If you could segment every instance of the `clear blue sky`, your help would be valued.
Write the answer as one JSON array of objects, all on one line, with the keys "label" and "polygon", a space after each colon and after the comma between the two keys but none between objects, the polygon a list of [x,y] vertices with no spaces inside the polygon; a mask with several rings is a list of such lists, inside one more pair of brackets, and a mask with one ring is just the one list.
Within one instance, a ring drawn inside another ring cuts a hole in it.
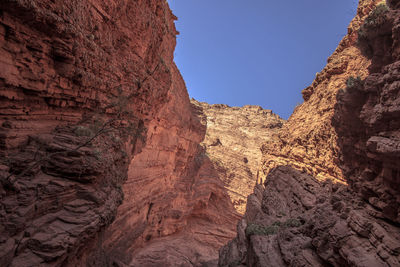
[{"label": "clear blue sky", "polygon": [[175,61],[182,74],[191,97],[211,104],[222,103],[232,106],[242,106],[248,104],[259,105],[274,112],[287,119],[296,105],[302,102],[301,90],[311,84],[317,72],[321,71],[330,55],[347,32],[347,26],[356,13],[357,0],[312,0],[290,1],[244,0],[169,0],[170,7],[178,18],[176,25],[179,32],[175,54]]}]

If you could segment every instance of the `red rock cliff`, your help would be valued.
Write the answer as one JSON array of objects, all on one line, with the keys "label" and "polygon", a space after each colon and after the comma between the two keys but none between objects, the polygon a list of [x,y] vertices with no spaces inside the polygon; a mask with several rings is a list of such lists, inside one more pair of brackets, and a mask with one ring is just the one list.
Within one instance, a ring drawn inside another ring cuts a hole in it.
[{"label": "red rock cliff", "polygon": [[350,25],[349,32],[330,59],[326,68],[318,75],[312,85],[303,91],[305,102],[297,108],[284,128],[288,132],[279,134],[274,141],[264,146],[264,170],[267,175],[264,185],[257,185],[248,201],[245,217],[238,225],[238,236],[220,251],[219,266],[400,266],[399,197],[399,170],[400,156],[398,152],[400,127],[399,122],[400,93],[399,80],[399,45],[400,1],[389,1],[385,2],[361,0],[356,17]]},{"label": "red rock cliff", "polygon": [[260,146],[282,127],[284,120],[270,110],[263,109],[259,106],[254,106],[248,105],[241,107],[231,107],[221,104],[210,105],[206,103],[197,101],[192,99],[191,102],[201,110],[206,126],[206,135],[201,145],[205,147],[205,152],[214,164],[215,168],[228,191],[230,198],[238,212],[243,215],[245,211],[247,196],[251,194],[259,176],[261,156]]},{"label": "red rock cliff", "polygon": [[276,138],[272,141],[265,143],[262,148],[264,155],[262,162],[265,176],[276,166],[289,164],[298,169],[323,179],[327,177],[344,181],[342,171],[338,165],[339,161],[337,138],[337,133],[331,125],[338,90],[346,86],[346,80],[351,76],[365,78],[368,74],[369,59],[363,56],[356,46],[357,38],[357,31],[363,21],[378,1],[367,0],[369,1],[360,1],[356,16],[349,25],[347,34],[339,44],[334,53],[328,58],[326,66],[321,72],[317,73],[315,79],[311,85],[302,91],[305,102],[296,107],[293,113]]},{"label": "red rock cliff", "polygon": [[184,83],[173,61],[176,31],[173,23],[174,17],[165,1],[81,0],[67,1],[6,0],[0,3],[0,100],[1,192],[0,209],[0,266],[108,266],[112,264],[129,264],[136,266],[164,264],[164,266],[182,264],[190,266],[216,260],[218,247],[234,236],[234,226],[238,217],[213,166],[198,145],[204,137],[205,129],[190,105]]},{"label": "red rock cliff", "polygon": [[172,87],[168,94],[168,102],[158,110],[154,119],[149,122],[146,145],[139,154],[135,156],[129,167],[128,178],[123,188],[125,198],[123,204],[119,207],[116,220],[106,232],[104,251],[112,261],[137,266],[199,266],[217,261],[219,248],[234,236],[235,225],[239,217],[235,211],[224,186],[213,164],[199,144],[204,138],[206,127],[200,123],[200,111],[190,105],[184,83],[176,67],[172,71]]}]

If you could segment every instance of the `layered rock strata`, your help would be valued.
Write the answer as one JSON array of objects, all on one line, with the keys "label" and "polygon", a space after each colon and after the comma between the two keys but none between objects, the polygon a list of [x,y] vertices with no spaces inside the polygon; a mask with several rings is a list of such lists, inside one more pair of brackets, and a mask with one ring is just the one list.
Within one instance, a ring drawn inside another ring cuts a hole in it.
[{"label": "layered rock strata", "polygon": [[338,90],[345,88],[347,79],[351,76],[365,78],[368,74],[369,59],[364,57],[356,45],[357,39],[357,32],[364,20],[379,1],[368,0],[360,2],[356,15],[348,27],[348,33],[340,43],[335,51],[328,59],[327,65],[321,72],[317,73],[315,79],[311,85],[302,91],[304,103],[296,107],[292,115],[276,137],[271,141],[264,144],[262,148],[264,156],[262,160],[263,172],[264,177],[276,166],[289,164],[295,168],[321,178],[329,177],[344,182],[343,173],[339,166],[339,148],[337,144],[337,133],[331,125]]},{"label": "layered rock strata", "polygon": [[352,189],[345,185],[327,180],[323,183],[309,175],[287,166],[279,166],[270,173],[264,185],[257,185],[254,194],[249,197],[245,218],[239,223],[237,229],[238,233],[237,237],[221,250],[219,266],[376,266],[399,266],[400,235],[398,227],[391,222],[379,218],[373,208],[361,198],[355,197]]},{"label": "layered rock strata", "polygon": [[[335,133],[334,145],[336,156],[330,164],[340,171],[329,173],[300,168],[305,165],[303,160],[296,161],[288,154],[281,166],[271,169],[265,164],[265,172],[269,173],[264,184],[256,186],[254,194],[249,197],[245,217],[238,225],[238,236],[220,251],[220,266],[236,265],[263,266],[400,266],[400,251],[398,169],[400,157],[396,152],[398,146],[400,89],[398,85],[399,59],[399,28],[400,18],[398,1],[389,1],[387,5],[378,2],[360,1],[358,17],[364,12],[366,6],[373,8],[350,33],[356,33],[352,49],[357,49],[356,62],[371,60],[366,69],[354,75],[349,74],[345,85],[335,89],[333,110],[325,110],[331,121],[330,125],[317,126]],[[309,116],[301,112],[312,100],[312,96],[293,114],[285,126],[298,118]],[[328,139],[320,139],[319,147],[328,147],[323,141]],[[298,131],[288,134],[298,138]],[[306,107],[315,110],[318,106]],[[336,183],[342,180],[346,183]]]},{"label": "layered rock strata", "polygon": [[259,106],[253,106],[249,105],[241,107],[231,107],[221,104],[212,105],[192,99],[191,103],[197,107],[204,116],[205,123],[207,127],[205,137],[201,144],[205,148],[205,152],[214,164],[221,178],[236,209],[240,214],[244,214],[246,205],[247,196],[251,194],[259,176],[260,164],[262,154],[260,148],[263,143],[267,141],[282,127],[284,120],[270,110],[263,109]]},{"label": "layered rock strata", "polygon": [[131,163],[128,174],[128,178],[123,188],[125,199],[118,211],[116,220],[106,232],[104,250],[108,258],[119,264],[128,264],[132,266],[200,266],[204,264],[215,264],[218,258],[218,249],[235,235],[235,226],[239,217],[232,204],[223,183],[219,177],[219,173],[199,143],[203,140],[206,132],[206,125],[201,123],[202,115],[201,111],[190,105],[182,78],[177,76],[173,78],[174,84],[170,93],[171,101],[158,111],[154,120],[149,123],[146,145]]},{"label": "layered rock strata", "polygon": [[[139,265],[168,263],[172,266],[181,259],[189,266],[216,259],[219,246],[233,237],[237,216],[222,184],[199,144],[204,137],[205,129],[197,116],[193,114],[184,83],[173,61],[176,31],[173,21],[174,17],[165,1],[126,1],[118,0],[96,1],[41,1],[8,0],[0,2],[0,99],[1,193],[0,208],[0,266],[109,266],[113,264]],[[151,243],[157,249],[157,239],[180,233],[184,238],[170,243],[173,251],[186,237],[185,231],[191,233],[189,240],[195,244],[167,259],[163,253],[159,253],[159,263],[150,262],[157,256],[153,253],[147,258],[145,250],[137,250]]]}]

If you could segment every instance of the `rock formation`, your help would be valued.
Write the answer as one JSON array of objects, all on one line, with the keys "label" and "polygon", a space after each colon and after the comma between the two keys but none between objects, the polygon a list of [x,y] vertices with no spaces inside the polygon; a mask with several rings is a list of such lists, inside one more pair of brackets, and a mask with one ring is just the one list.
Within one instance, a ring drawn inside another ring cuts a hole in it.
[{"label": "rock formation", "polygon": [[[387,0],[387,6],[375,0],[361,0],[356,17],[349,26],[348,33],[311,86],[303,90],[304,102],[285,123],[270,111],[256,106],[237,108],[190,101],[182,78],[172,59],[176,40],[175,18],[166,1],[82,0],[63,1],[43,0],[2,0],[0,7],[0,266],[202,266],[232,266],[244,264],[248,266],[347,266],[399,266],[400,249],[399,216],[400,142],[399,103],[400,44],[400,1]],[[221,252],[218,261],[218,249],[237,235]],[[257,181],[254,193],[245,200]],[[244,219],[239,220],[246,204]]]},{"label": "rock formation", "polygon": [[[235,226],[239,217],[237,212],[232,207],[231,200],[245,199],[256,183],[257,164],[261,157],[260,146],[263,137],[267,138],[273,130],[282,126],[282,119],[261,107],[247,106],[240,108],[231,108],[225,105],[210,105],[192,100],[192,112],[182,109],[183,98],[178,102],[174,102],[159,111],[159,115],[154,121],[155,129],[150,122],[146,145],[131,163],[127,181],[124,187],[125,199],[118,211],[116,220],[106,232],[104,253],[115,262],[129,263],[133,266],[172,266],[181,265],[186,266],[217,265],[218,249],[235,235]],[[241,194],[241,199],[231,193],[235,190]],[[202,141],[201,146],[188,140]],[[191,125],[192,129],[187,130],[186,125]],[[247,156],[248,162],[243,161]],[[238,127],[244,132],[239,132]]]},{"label": "rock formation", "polygon": [[[398,152],[400,127],[399,122],[400,93],[399,76],[400,5],[398,1],[388,1],[388,5],[375,1],[361,0],[356,17],[350,25],[348,34],[328,61],[327,67],[318,75],[312,85],[303,91],[305,101],[293,114],[273,141],[263,146],[264,158],[263,172],[267,175],[264,185],[257,185],[253,194],[249,196],[246,214],[237,227],[238,236],[220,251],[219,266],[400,266],[399,197],[399,170],[400,156]],[[321,119],[310,123],[313,116]],[[310,130],[305,129],[305,125],[310,125]],[[291,127],[291,132],[283,132]]]},{"label": "rock formation", "polygon": [[245,211],[247,196],[251,194],[258,178],[258,173],[260,168],[261,154],[260,148],[263,143],[269,140],[274,133],[281,128],[284,122],[281,118],[270,110],[265,110],[258,106],[231,107],[221,104],[210,105],[206,103],[191,99],[192,104],[199,108],[201,113],[204,114],[204,119],[206,126],[206,134],[202,143],[208,156],[215,166],[220,178],[224,183],[230,197],[237,211],[242,215]]},{"label": "rock formation", "polygon": [[148,128],[146,145],[139,154],[135,156],[130,165],[127,180],[123,187],[125,197],[123,204],[119,207],[116,220],[105,233],[105,241],[104,252],[114,263],[136,266],[199,266],[218,261],[218,249],[235,235],[235,226],[239,217],[235,211],[218,172],[199,143],[204,139],[206,128],[200,121],[202,114],[191,107],[184,85],[183,80],[179,77],[174,77],[173,81],[180,82],[172,88],[170,102],[158,111],[154,119],[149,123]]},{"label": "rock formation", "polygon": [[348,32],[332,55],[328,58],[326,67],[316,75],[315,79],[311,85],[302,91],[304,102],[296,108],[278,135],[273,141],[265,143],[262,148],[264,156],[262,162],[265,177],[270,170],[277,166],[289,164],[297,169],[323,179],[327,177],[344,181],[342,171],[338,165],[339,160],[336,130],[331,125],[338,90],[346,87],[346,81],[350,76],[364,78],[368,75],[368,68],[370,61],[362,55],[356,44],[357,40],[357,32],[366,17],[375,6],[377,1],[360,1],[357,14],[348,27]]},{"label": "rock formation", "polygon": [[[219,247],[234,236],[234,226],[238,218],[218,176],[199,145],[206,130],[192,110],[184,83],[173,61],[176,32],[171,11],[165,1],[126,1],[118,0],[96,1],[41,1],[7,0],[0,3],[0,82],[1,86],[0,129],[1,158],[0,173],[1,180],[0,221],[0,266],[107,266],[111,264],[130,264],[135,250],[136,262],[146,261],[145,250],[138,252],[139,248],[150,242],[157,249],[156,239],[176,233],[178,237],[171,249],[188,240],[188,249],[171,255],[171,266],[185,258],[184,262],[203,262],[217,259]],[[163,251],[159,260],[169,262]]]},{"label": "rock formation", "polygon": [[[107,266],[111,265],[160,266],[216,264],[219,248],[235,236],[235,226],[239,217],[231,202],[221,173],[200,144],[206,135],[206,125],[201,123],[205,116],[199,108],[191,105],[183,80],[173,61],[176,33],[172,14],[166,2],[158,1],[125,1],[119,0],[97,1],[39,1],[7,0],[0,4],[1,82],[0,136],[1,152],[0,249],[0,266],[48,265],[53,266]],[[255,184],[256,160],[249,156],[252,174],[244,183],[248,190]],[[255,112],[262,115],[266,112],[256,108]]]}]

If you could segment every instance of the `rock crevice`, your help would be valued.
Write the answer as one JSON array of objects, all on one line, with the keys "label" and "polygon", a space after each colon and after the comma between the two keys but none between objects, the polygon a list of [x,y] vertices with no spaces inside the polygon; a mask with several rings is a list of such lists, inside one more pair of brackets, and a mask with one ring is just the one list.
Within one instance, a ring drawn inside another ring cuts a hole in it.
[{"label": "rock crevice", "polygon": [[[259,184],[248,198],[246,214],[238,226],[237,237],[220,250],[219,266],[230,266],[399,266],[400,237],[399,232],[399,164],[398,143],[400,126],[398,122],[399,93],[398,78],[399,57],[398,48],[400,15],[395,3],[389,3],[389,8],[384,2],[360,1],[357,16],[350,25],[349,32],[329,60],[327,66],[310,87],[303,91],[305,103],[298,107],[283,128],[300,125],[285,133],[280,132],[273,141],[263,146],[264,158],[263,170],[267,176],[263,186]],[[332,61],[346,61],[347,70],[336,71]],[[327,109],[321,112],[321,105],[328,100],[333,100]],[[325,118],[312,124],[306,122],[315,116]]]}]

